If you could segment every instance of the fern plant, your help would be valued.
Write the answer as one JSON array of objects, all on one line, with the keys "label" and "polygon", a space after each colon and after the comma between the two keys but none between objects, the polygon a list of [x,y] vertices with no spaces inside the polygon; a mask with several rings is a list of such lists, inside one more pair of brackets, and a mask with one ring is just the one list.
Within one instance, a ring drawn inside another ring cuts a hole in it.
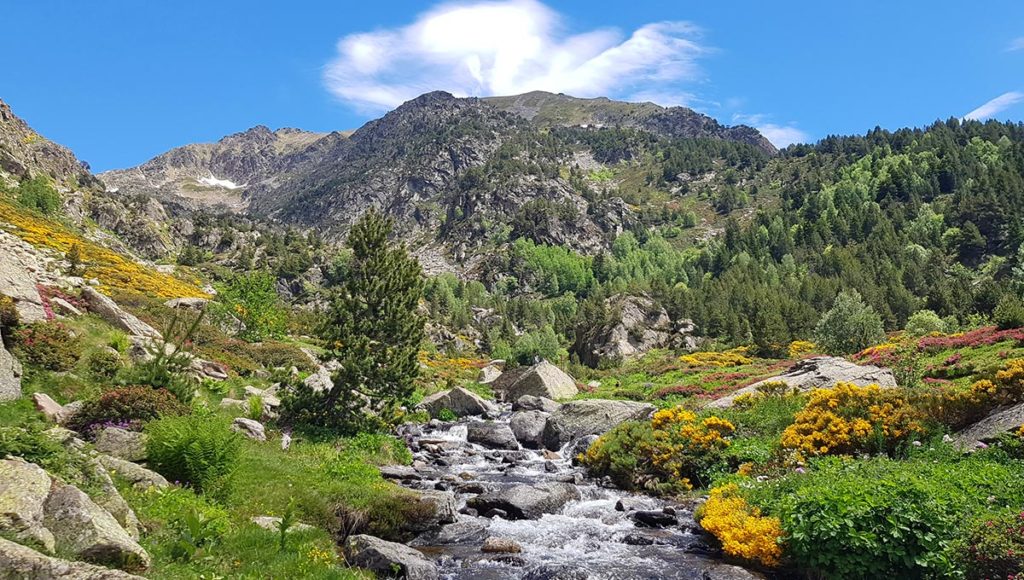
[{"label": "fern plant", "polygon": [[225,492],[231,475],[236,467],[241,450],[241,436],[231,430],[229,421],[205,410],[196,410],[192,415],[162,418],[147,425],[146,431],[149,435],[146,446],[149,464],[168,479],[190,485],[199,491],[217,494]]}]

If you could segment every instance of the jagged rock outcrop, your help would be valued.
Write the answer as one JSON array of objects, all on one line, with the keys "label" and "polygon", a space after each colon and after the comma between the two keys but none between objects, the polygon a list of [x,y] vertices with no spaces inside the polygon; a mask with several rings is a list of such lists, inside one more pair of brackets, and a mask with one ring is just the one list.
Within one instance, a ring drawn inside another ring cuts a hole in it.
[{"label": "jagged rock outcrop", "polygon": [[601,435],[623,422],[633,420],[644,420],[654,412],[655,408],[652,404],[629,401],[591,399],[565,402],[546,421],[543,437],[544,444],[547,449],[558,451],[565,444],[588,435]]},{"label": "jagged rock outcrop", "polygon": [[76,559],[107,565],[130,571],[142,571],[150,566],[150,556],[121,526],[112,515],[94,502],[84,492],[73,486],[55,482],[44,506],[44,525],[54,534],[57,551],[74,555]]},{"label": "jagged rock outcrop", "polygon": [[42,254],[18,238],[6,232],[0,231],[0,294],[5,295],[12,299],[21,321],[27,323],[42,321],[47,318],[42,299],[36,285],[43,282],[42,276],[46,269],[47,263]]},{"label": "jagged rock outcrop", "polygon": [[405,545],[386,541],[369,535],[355,535],[348,538],[344,550],[347,562],[355,566],[373,571],[383,577],[397,577],[409,580],[435,580],[439,577],[436,565],[424,557],[422,553]]},{"label": "jagged rock outcrop", "polygon": [[463,387],[456,387],[449,390],[439,392],[424,398],[416,407],[425,410],[435,417],[446,408],[458,417],[477,415],[485,415],[493,413],[497,413],[498,409],[495,405]]},{"label": "jagged rock outcrop", "polygon": [[144,580],[144,577],[84,562],[71,561],[48,556],[32,549],[0,537],[0,580]]},{"label": "jagged rock outcrop", "polygon": [[979,443],[986,443],[994,440],[1003,434],[1016,431],[1024,425],[1024,403],[998,410],[954,435],[952,440],[963,447],[970,448]]},{"label": "jagged rock outcrop", "polygon": [[580,357],[581,362],[595,368],[603,361],[624,362],[638,357],[649,351],[660,348],[679,348],[692,351],[700,342],[693,334],[695,328],[691,320],[673,322],[664,308],[659,306],[648,296],[617,295],[606,299],[607,308],[616,316],[612,323],[584,336],[574,346],[574,350]]},{"label": "jagged rock outcrop", "polygon": [[500,389],[502,395],[505,400],[517,400],[525,395],[530,395],[555,400],[571,398],[579,393],[574,379],[556,366],[546,360],[538,363],[526,369],[510,384],[496,382],[492,383],[492,387],[496,392]]},{"label": "jagged rock outcrop", "polygon": [[97,315],[116,328],[120,329],[130,335],[144,337],[158,340],[162,338],[161,333],[132,314],[124,310],[111,299],[91,287],[85,286],[82,290],[82,296],[87,302],[89,311]]},{"label": "jagged rock outcrop", "polygon": [[4,535],[35,544],[52,553],[55,547],[55,539],[53,534],[44,524],[44,509],[51,486],[51,480],[48,474],[37,465],[18,459],[0,459],[0,531]]},{"label": "jagged rock outcrop", "polygon": [[859,365],[838,357],[820,356],[801,360],[796,363],[784,374],[766,379],[740,389],[727,396],[709,402],[706,406],[711,408],[731,407],[736,397],[744,394],[757,392],[758,388],[767,383],[781,382],[798,391],[808,391],[815,388],[829,388],[840,382],[851,383],[860,386],[876,384],[882,387],[897,387],[897,382],[891,370],[871,365]]},{"label": "jagged rock outcrop", "polygon": [[0,169],[19,178],[26,178],[38,175],[46,175],[60,182],[73,182],[86,187],[96,182],[86,165],[79,161],[70,150],[45,138],[35,131],[24,121],[15,115],[8,104],[0,99]]}]

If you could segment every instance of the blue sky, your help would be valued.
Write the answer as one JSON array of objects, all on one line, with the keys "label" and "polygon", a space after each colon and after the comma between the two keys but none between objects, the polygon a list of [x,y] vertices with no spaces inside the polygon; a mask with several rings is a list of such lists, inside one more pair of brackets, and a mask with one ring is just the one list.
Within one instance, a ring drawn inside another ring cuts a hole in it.
[{"label": "blue sky", "polygon": [[538,89],[687,105],[729,124],[743,122],[757,126],[778,144],[839,134],[862,133],[878,125],[893,129],[957,115],[1024,120],[1024,1],[1000,0],[976,3],[946,1],[830,2],[657,2],[644,0],[541,3],[535,0],[479,2],[308,2],[42,0],[7,4],[0,48],[4,63],[0,81],[0,96],[43,135],[69,146],[97,171],[135,165],[176,145],[206,141],[259,124],[324,131],[356,128],[408,97],[434,88],[481,96]]}]

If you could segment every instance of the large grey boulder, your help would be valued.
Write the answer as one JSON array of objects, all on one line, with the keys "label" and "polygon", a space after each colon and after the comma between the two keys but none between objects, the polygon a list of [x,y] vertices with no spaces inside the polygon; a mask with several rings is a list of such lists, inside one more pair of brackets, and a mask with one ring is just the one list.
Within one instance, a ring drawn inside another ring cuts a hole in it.
[{"label": "large grey boulder", "polygon": [[518,485],[482,494],[467,500],[467,506],[476,510],[480,513],[485,513],[493,509],[502,510],[507,514],[509,519],[539,519],[542,515],[558,513],[568,502],[581,499],[581,494],[577,486],[567,483],[548,482],[532,485]]},{"label": "large grey boulder", "polygon": [[579,393],[574,379],[556,366],[547,361],[543,361],[528,368],[516,381],[505,388],[504,393],[505,399],[514,401],[525,395],[531,395],[556,400],[572,398]]},{"label": "large grey boulder", "polygon": [[647,419],[656,409],[652,404],[630,401],[591,399],[587,400],[572,401],[562,404],[558,410],[549,417],[546,423],[543,438],[544,446],[551,450],[556,451],[569,442],[590,435],[600,435],[626,421]]},{"label": "large grey boulder", "polygon": [[515,450],[519,449],[519,445],[513,432],[507,424],[491,422],[475,422],[467,425],[467,441],[481,445],[488,448],[497,449]]},{"label": "large grey boulder", "polygon": [[135,316],[124,310],[111,299],[91,287],[85,286],[82,290],[82,296],[86,300],[89,310],[113,326],[122,330],[130,335],[146,337],[158,340],[162,338],[161,333]]},{"label": "large grey boulder", "polygon": [[136,542],[111,514],[95,503],[83,492],[74,486],[55,483],[44,506],[44,524],[54,535],[58,552],[72,554],[77,559],[112,566],[129,571],[143,571],[150,566],[150,555]]},{"label": "large grey boulder", "polygon": [[55,537],[44,525],[44,509],[51,486],[51,478],[40,466],[17,459],[0,460],[0,530],[0,534],[37,545],[51,554],[55,547]]},{"label": "large grey boulder", "polygon": [[509,425],[515,437],[523,447],[537,449],[543,445],[543,436],[545,427],[550,413],[534,410],[528,410],[515,412],[510,419]]},{"label": "large grey boulder", "polygon": [[543,411],[547,413],[552,413],[558,410],[560,403],[544,397],[540,397],[529,395],[524,395],[513,402],[512,411],[527,411],[532,410]]},{"label": "large grey boulder", "polygon": [[488,384],[492,383],[502,375],[502,367],[492,362],[481,369],[478,379],[478,382],[482,384]]},{"label": "large grey boulder", "polygon": [[23,371],[20,363],[11,353],[6,350],[0,341],[0,402],[5,402],[15,400],[21,397],[22,393],[21,380]]},{"label": "large grey boulder", "polygon": [[412,500],[425,508],[416,512],[427,515],[406,523],[405,530],[416,534],[439,528],[444,525],[456,522],[458,518],[458,507],[455,495],[448,491],[440,491],[427,490],[423,491],[410,491],[414,494]]},{"label": "large grey boulder", "polygon": [[195,297],[188,297],[184,298],[177,298],[166,301],[164,305],[169,308],[176,309],[204,310],[209,301],[208,299]]},{"label": "large grey boulder", "polygon": [[838,357],[820,356],[801,360],[796,363],[784,374],[763,380],[736,391],[728,396],[709,402],[705,407],[712,408],[731,407],[736,397],[745,394],[756,393],[760,387],[768,383],[777,382],[785,383],[792,389],[803,392],[818,388],[830,388],[841,382],[850,383],[860,386],[875,384],[885,388],[896,387],[897,383],[891,370],[871,365],[859,365]]},{"label": "large grey boulder", "polygon": [[1017,405],[997,411],[966,428],[953,436],[954,442],[965,447],[973,447],[980,443],[985,443],[996,439],[1003,434],[1015,431],[1024,425],[1024,402]]},{"label": "large grey boulder", "polygon": [[232,426],[232,430],[241,434],[250,439],[257,441],[267,441],[264,425],[257,421],[242,417],[234,419]]},{"label": "large grey boulder", "polygon": [[160,474],[132,462],[123,460],[112,456],[101,454],[98,458],[101,464],[113,475],[131,483],[135,488],[144,489],[151,487],[164,488],[170,487],[170,483]]},{"label": "large grey boulder", "polygon": [[146,445],[147,436],[143,433],[135,431],[130,431],[115,427],[106,427],[98,433],[94,444],[97,451],[128,461],[136,462],[143,461],[147,458]]},{"label": "large grey boulder", "polygon": [[133,540],[139,541],[141,524],[134,511],[128,504],[116,487],[109,473],[99,460],[94,457],[89,460],[88,468],[91,472],[93,481],[97,482],[99,489],[91,496],[94,501],[113,516]]},{"label": "large grey boulder", "polygon": [[145,580],[143,577],[83,562],[70,561],[47,556],[30,548],[0,537],[0,580]]},{"label": "large grey boulder", "polygon": [[411,580],[434,580],[438,578],[438,571],[436,565],[424,557],[422,553],[405,545],[387,541],[368,535],[355,535],[350,537],[344,547],[346,561],[352,565],[370,570],[385,578],[396,577]]},{"label": "large grey boulder", "polygon": [[455,388],[430,395],[420,402],[417,408],[425,410],[435,417],[444,409],[448,409],[458,417],[476,415],[484,415],[498,412],[498,408],[491,402],[462,387]]}]

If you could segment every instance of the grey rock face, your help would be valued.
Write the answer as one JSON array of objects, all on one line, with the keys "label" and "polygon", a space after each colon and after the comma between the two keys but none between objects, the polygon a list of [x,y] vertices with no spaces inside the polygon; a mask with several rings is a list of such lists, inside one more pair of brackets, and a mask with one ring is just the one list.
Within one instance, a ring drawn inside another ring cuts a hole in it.
[{"label": "grey rock face", "polygon": [[607,300],[609,308],[620,313],[619,320],[609,327],[601,329],[587,344],[578,345],[576,349],[585,365],[596,367],[602,360],[625,361],[636,358],[653,349],[668,347],[673,344],[673,324],[664,308],[658,307],[650,298],[643,296],[630,296],[616,295]]},{"label": "grey rock face", "polygon": [[99,316],[113,326],[131,335],[146,337],[156,339],[162,338],[160,332],[150,326],[133,315],[125,311],[112,300],[91,287],[85,286],[82,290],[82,296],[86,299],[90,312]]},{"label": "grey rock face", "polygon": [[523,447],[532,448],[540,448],[543,444],[543,434],[548,418],[550,414],[544,411],[529,410],[515,412],[510,420],[509,425],[516,438]]},{"label": "grey rock face", "polygon": [[0,538],[0,579],[9,580],[144,580],[143,577],[84,562],[76,562],[50,557],[25,546]]},{"label": "grey rock face", "polygon": [[485,415],[499,411],[495,405],[472,392],[459,386],[455,388],[437,393],[424,398],[417,407],[425,410],[435,417],[444,409],[450,410],[458,417],[474,415]]},{"label": "grey rock face", "polygon": [[565,444],[585,436],[603,434],[623,422],[631,420],[642,420],[648,418],[655,410],[655,406],[645,403],[626,401],[592,399],[566,402],[548,418],[543,435],[545,446],[549,449],[558,451]]},{"label": "grey rock face", "polygon": [[1001,435],[1019,429],[1024,423],[1024,403],[1004,409],[999,410],[956,434],[953,438],[955,442],[962,446],[971,447],[980,442],[984,443],[996,439]]},{"label": "grey rock face", "polygon": [[5,349],[2,343],[0,343],[0,402],[12,401],[21,397],[22,391],[21,385],[22,367],[18,360],[9,352]]},{"label": "grey rock face", "polygon": [[438,568],[418,551],[405,545],[386,541],[369,535],[356,535],[349,538],[344,548],[347,561],[353,565],[373,571],[384,577],[398,577],[410,580],[434,580],[438,578]]},{"label": "grey rock face", "polygon": [[135,462],[143,461],[147,458],[146,447],[146,441],[147,437],[144,433],[131,431],[114,427],[105,427],[97,436],[94,444],[96,449],[101,452],[123,460]]},{"label": "grey rock face", "polygon": [[415,491],[413,500],[430,508],[425,511],[430,515],[415,521],[408,522],[406,531],[414,533],[421,533],[448,524],[454,523],[458,519],[457,502],[454,494],[446,491]]},{"label": "grey rock face", "polygon": [[578,394],[575,380],[559,368],[547,361],[542,361],[528,369],[513,383],[504,389],[504,396],[506,400],[516,400],[525,395],[531,395],[556,400],[570,398]]},{"label": "grey rock face", "polygon": [[710,408],[732,407],[734,399],[742,394],[755,393],[761,385],[772,382],[782,382],[799,391],[807,391],[817,388],[829,388],[840,382],[846,382],[861,386],[876,384],[882,387],[897,387],[896,380],[891,370],[871,365],[858,365],[838,357],[821,356],[805,359],[797,362],[784,374],[767,379],[738,390],[729,395],[710,402],[706,406]]},{"label": "grey rock face", "polygon": [[519,445],[515,436],[511,428],[505,424],[489,422],[476,422],[470,423],[467,427],[467,441],[479,444],[492,449],[500,449],[515,450],[519,449]]},{"label": "grey rock face", "polygon": [[533,485],[517,485],[500,490],[486,493],[469,499],[466,504],[480,513],[486,513],[492,509],[504,511],[510,519],[539,519],[543,514],[556,513],[569,501],[580,500],[581,494],[577,487],[573,484],[552,482]]},{"label": "grey rock face", "polygon": [[111,514],[96,504],[83,492],[74,486],[57,484],[51,492],[44,506],[45,524],[54,534],[57,550],[74,555],[76,559],[113,566],[130,571],[142,571],[149,567],[150,559],[148,554],[120,525]]},{"label": "grey rock face", "polygon": [[524,395],[513,402],[513,411],[528,411],[530,410],[543,411],[547,413],[552,413],[558,410],[560,404],[550,399],[542,397],[538,397],[530,395]]},{"label": "grey rock face", "polygon": [[242,417],[234,419],[232,426],[232,430],[241,433],[250,439],[258,441],[266,441],[265,427],[257,421]]},{"label": "grey rock face", "polygon": [[19,459],[0,460],[0,531],[20,540],[33,543],[52,553],[55,547],[55,537],[44,525],[44,509],[51,485],[51,479],[45,471],[38,466]]},{"label": "grey rock face", "polygon": [[165,488],[170,486],[170,483],[161,475],[153,471],[134,463],[106,455],[101,454],[98,459],[108,471],[115,476],[120,477],[133,484],[134,487],[144,489],[150,487]]}]

